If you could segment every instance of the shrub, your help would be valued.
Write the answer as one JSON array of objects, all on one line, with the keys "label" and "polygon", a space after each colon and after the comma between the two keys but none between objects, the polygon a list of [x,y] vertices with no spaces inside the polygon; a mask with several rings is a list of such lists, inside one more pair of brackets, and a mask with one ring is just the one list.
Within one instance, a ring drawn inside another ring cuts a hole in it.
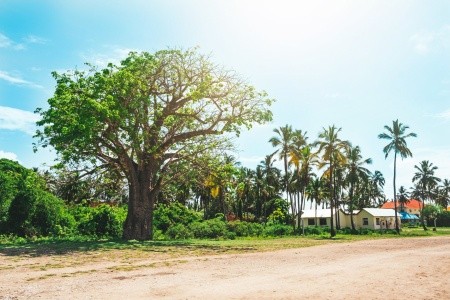
[{"label": "shrub", "polygon": [[265,227],[264,230],[263,234],[266,236],[283,236],[290,235],[293,233],[293,229],[291,226],[280,224],[270,224]]},{"label": "shrub", "polygon": [[201,220],[200,216],[194,210],[190,210],[180,203],[176,202],[169,205],[164,204],[160,205],[155,209],[153,218],[154,226],[155,230],[158,229],[165,233],[172,225],[178,224],[182,224],[186,226],[196,221]]},{"label": "shrub", "polygon": [[62,235],[71,232],[75,223],[73,217],[69,215],[63,201],[47,192],[40,190],[25,190],[19,192],[12,201],[8,213],[8,232],[22,236],[38,236],[54,234],[55,235]]},{"label": "shrub", "polygon": [[305,235],[319,235],[323,233],[323,231],[321,227],[317,226],[308,226],[304,228],[304,231]]},{"label": "shrub", "polygon": [[234,232],[238,237],[253,236],[260,236],[263,232],[264,228],[262,224],[256,223],[252,223],[238,220],[238,221],[229,222],[227,223],[227,227],[230,232]]},{"label": "shrub", "polygon": [[213,219],[206,220],[202,222],[195,222],[189,225],[189,227],[193,234],[197,238],[211,238],[226,237],[228,232],[226,224],[223,220],[217,218]]},{"label": "shrub", "polygon": [[121,237],[123,230],[123,225],[126,215],[126,209],[122,207],[113,207],[103,204],[96,207],[88,207],[78,206],[74,208],[73,212],[74,216],[78,223],[78,229],[80,234],[113,237]]},{"label": "shrub", "polygon": [[436,221],[436,225],[439,227],[450,227],[450,211],[447,211],[443,210],[438,216]]},{"label": "shrub", "polygon": [[34,213],[31,218],[31,223],[38,235],[50,235],[50,234],[62,236],[72,233],[75,227],[75,221],[72,215],[69,214],[62,200],[48,193],[43,193],[42,197],[39,198],[35,206]]},{"label": "shrub", "polygon": [[193,234],[192,233],[185,225],[181,224],[175,224],[168,228],[166,235],[171,239],[187,239],[192,238]]}]

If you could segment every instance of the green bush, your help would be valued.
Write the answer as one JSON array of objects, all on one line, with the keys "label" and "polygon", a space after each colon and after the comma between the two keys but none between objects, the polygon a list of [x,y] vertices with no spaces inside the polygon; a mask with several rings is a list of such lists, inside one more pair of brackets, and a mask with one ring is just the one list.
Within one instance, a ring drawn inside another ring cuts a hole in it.
[{"label": "green bush", "polygon": [[8,232],[21,236],[34,236],[57,235],[63,235],[72,232],[75,223],[73,217],[68,213],[63,201],[47,192],[40,190],[25,190],[19,192],[14,198],[9,208],[8,215],[8,224],[7,228]]},{"label": "green bush", "polygon": [[308,226],[304,228],[304,234],[307,235],[321,235],[323,232],[322,228],[318,226]]},{"label": "green bush", "polygon": [[194,237],[199,238],[213,238],[226,237],[228,232],[226,223],[222,220],[217,218],[215,219],[211,219],[200,222],[195,222],[189,225],[189,229],[193,232]]},{"label": "green bush", "polygon": [[31,224],[39,235],[51,235],[64,236],[72,233],[75,227],[75,221],[72,215],[69,214],[67,209],[62,200],[48,193],[43,193],[42,197],[39,198],[35,206],[34,213],[31,218]]},{"label": "green bush", "polygon": [[168,228],[167,232],[166,230],[166,235],[171,239],[177,239],[175,240],[182,239],[187,239],[192,238],[193,234],[192,233],[185,225],[181,224],[175,224]]},{"label": "green bush", "polygon": [[122,237],[123,225],[126,215],[126,208],[120,207],[113,207],[103,204],[96,207],[90,207],[76,206],[72,211],[73,214],[78,224],[78,232],[85,235],[92,235],[104,237]]},{"label": "green bush", "polygon": [[176,224],[182,224],[186,226],[194,222],[202,220],[198,213],[185,207],[185,206],[177,202],[169,205],[162,204],[157,207],[154,212],[153,221],[154,226],[155,230],[160,230],[164,233],[172,226]]},{"label": "green bush", "polygon": [[262,224],[242,221],[236,220],[238,221],[229,222],[227,223],[227,227],[230,232],[234,232],[238,237],[255,236],[260,236],[263,232],[264,228]]},{"label": "green bush", "polygon": [[293,229],[292,226],[285,225],[281,224],[270,224],[265,227],[263,233],[266,236],[285,236],[290,235],[293,233]]},{"label": "green bush", "polygon": [[450,227],[450,211],[443,210],[438,216],[436,221],[436,225],[439,227]]}]

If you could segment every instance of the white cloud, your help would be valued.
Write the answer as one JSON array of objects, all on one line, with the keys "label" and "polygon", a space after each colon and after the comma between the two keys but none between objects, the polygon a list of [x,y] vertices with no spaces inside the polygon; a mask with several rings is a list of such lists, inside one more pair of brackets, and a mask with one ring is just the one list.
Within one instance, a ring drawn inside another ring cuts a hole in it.
[{"label": "white cloud", "polygon": [[24,132],[31,135],[35,134],[35,123],[39,120],[39,116],[31,112],[9,107],[4,106],[0,106],[0,129],[15,130]]},{"label": "white cloud", "polygon": [[44,44],[48,41],[46,39],[33,35],[29,35],[23,38],[23,39],[26,43],[33,44]]},{"label": "white cloud", "polygon": [[36,88],[43,88],[42,86],[29,81],[23,79],[19,77],[13,76],[9,74],[6,72],[0,70],[0,79],[4,80],[12,84],[17,85],[22,85],[31,87]]},{"label": "white cloud", "polygon": [[1,33],[0,34],[0,48],[11,48],[15,50],[24,50],[25,48],[24,44],[16,43],[9,38],[5,35]]},{"label": "white cloud", "polygon": [[13,43],[9,38],[1,33],[0,34],[0,48],[6,48],[10,47]]},{"label": "white cloud", "polygon": [[425,55],[431,52],[442,50],[450,49],[450,25],[446,25],[436,31],[429,31],[423,30],[411,36],[410,40],[413,44],[414,49],[418,54]]},{"label": "white cloud", "polygon": [[437,114],[436,117],[447,120],[450,120],[450,109],[447,110]]},{"label": "white cloud", "polygon": [[136,52],[142,52],[139,49],[123,48],[115,46],[105,46],[106,50],[105,53],[96,53],[92,52],[86,53],[81,53],[81,58],[86,62],[102,68],[106,67],[108,63],[119,64],[121,60],[127,57],[129,53],[133,51]]},{"label": "white cloud", "polygon": [[1,150],[0,151],[0,158],[4,158],[16,161],[18,161],[17,156],[15,153],[9,152],[5,152]]}]

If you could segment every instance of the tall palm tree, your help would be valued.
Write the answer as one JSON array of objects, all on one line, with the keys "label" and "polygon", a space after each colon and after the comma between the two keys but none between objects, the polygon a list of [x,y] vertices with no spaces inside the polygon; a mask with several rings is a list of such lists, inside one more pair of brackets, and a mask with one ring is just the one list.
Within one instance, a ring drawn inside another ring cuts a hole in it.
[{"label": "tall palm tree", "polygon": [[412,181],[417,183],[421,188],[422,199],[421,212],[421,219],[422,225],[424,230],[427,230],[426,226],[424,222],[423,210],[424,204],[425,199],[431,200],[431,191],[437,184],[440,180],[439,178],[434,176],[434,172],[439,168],[428,161],[429,160],[421,161],[419,166],[416,165],[414,166],[417,171],[414,175]]},{"label": "tall palm tree", "polygon": [[296,134],[291,125],[286,125],[279,128],[276,128],[273,130],[277,135],[270,138],[269,142],[271,143],[273,147],[277,147],[279,149],[275,152],[279,153],[279,157],[283,160],[284,168],[284,187],[286,192],[287,200],[291,205],[291,209],[293,206],[292,199],[289,194],[289,187],[288,164],[288,158],[289,154],[292,150],[293,144],[296,138]]},{"label": "tall palm tree", "polygon": [[392,127],[385,125],[384,127],[387,132],[384,132],[378,135],[378,138],[388,140],[389,142],[383,149],[386,158],[388,157],[389,153],[394,152],[394,174],[393,178],[394,196],[395,222],[395,226],[398,235],[400,232],[397,215],[397,208],[396,185],[396,165],[397,155],[400,155],[401,159],[409,157],[408,156],[412,157],[412,153],[408,147],[406,142],[406,138],[411,137],[415,137],[418,135],[412,132],[406,133],[407,129],[410,127],[401,123],[397,120],[393,121]]},{"label": "tall palm tree", "polygon": [[319,133],[319,139],[313,144],[318,147],[318,153],[321,153],[322,159],[322,164],[318,166],[321,167],[328,165],[328,170],[324,171],[328,174],[327,175],[330,194],[331,218],[331,224],[330,233],[331,237],[335,237],[336,233],[334,226],[333,213],[335,193],[335,187],[333,183],[334,168],[338,160],[344,160],[344,155],[343,153],[349,145],[348,141],[341,140],[338,135],[342,128],[337,128],[333,125],[328,127],[327,129],[323,128],[323,131]]},{"label": "tall palm tree", "polygon": [[354,192],[355,186],[358,180],[363,177],[369,177],[370,171],[363,166],[373,163],[371,158],[363,159],[359,146],[353,147],[348,147],[346,152],[347,160],[346,166],[348,170],[347,176],[347,180],[350,186],[349,191],[349,206],[351,221],[352,230],[355,231],[355,226],[353,217],[354,203]]}]

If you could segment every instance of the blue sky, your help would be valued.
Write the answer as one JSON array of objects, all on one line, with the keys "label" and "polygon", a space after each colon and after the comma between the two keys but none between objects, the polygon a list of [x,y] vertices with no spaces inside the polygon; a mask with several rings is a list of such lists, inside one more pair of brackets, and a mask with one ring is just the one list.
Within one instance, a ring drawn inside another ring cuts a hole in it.
[{"label": "blue sky", "polygon": [[173,1],[16,1],[0,0],[0,156],[15,159],[28,167],[40,167],[43,163],[51,164],[55,155],[47,150],[32,151],[34,124],[38,117],[32,113],[38,107],[46,108],[48,98],[52,96],[55,84],[50,72],[84,68],[84,61],[102,66],[109,62],[118,62],[131,50],[155,51],[170,47],[187,48],[199,46],[200,52],[210,53],[213,61],[236,71],[259,89],[264,89],[277,101],[272,108],[274,119],[271,124],[256,127],[237,139],[239,161],[252,168],[266,155],[274,151],[268,142],[274,128],[288,124],[308,132],[310,142],[315,140],[322,128],[334,124],[342,129],[341,137],[361,147],[363,155],[374,159],[370,170],[379,170],[385,175],[387,196],[392,197],[392,157],[385,160],[382,150],[385,143],[377,138],[383,127],[397,118],[418,134],[418,138],[407,141],[415,157],[399,162],[398,185],[410,186],[415,164],[426,159],[439,167],[436,176],[450,179],[450,1],[244,1],[217,0]]}]

